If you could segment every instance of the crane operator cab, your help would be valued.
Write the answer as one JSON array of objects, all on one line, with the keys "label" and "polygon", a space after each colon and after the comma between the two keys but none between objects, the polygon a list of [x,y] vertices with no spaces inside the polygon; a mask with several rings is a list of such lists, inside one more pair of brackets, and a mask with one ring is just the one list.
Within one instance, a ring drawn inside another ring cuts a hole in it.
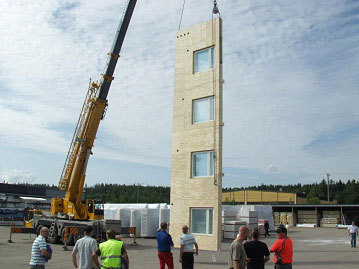
[{"label": "crane operator cab", "polygon": [[91,220],[96,220],[103,219],[104,217],[104,206],[103,201],[96,201],[91,199],[87,199],[86,202],[88,215],[88,219]]}]

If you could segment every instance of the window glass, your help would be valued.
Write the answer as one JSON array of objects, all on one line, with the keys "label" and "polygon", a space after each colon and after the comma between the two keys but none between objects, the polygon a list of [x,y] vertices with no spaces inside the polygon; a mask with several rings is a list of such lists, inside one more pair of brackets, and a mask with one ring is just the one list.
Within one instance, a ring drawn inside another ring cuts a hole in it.
[{"label": "window glass", "polygon": [[207,164],[207,159],[208,161],[207,153],[195,153],[194,155],[193,153],[194,171],[194,176],[198,177],[203,176],[207,176],[207,169],[208,171]]},{"label": "window glass", "polygon": [[194,54],[194,73],[206,71],[210,69],[210,68],[214,68],[215,54],[215,48],[213,47],[209,48],[208,48],[198,51],[197,50]]},{"label": "window glass", "polygon": [[192,176],[195,177],[200,177],[213,176],[214,170],[214,152],[212,151],[208,151],[204,152],[198,152],[192,153]]},{"label": "window glass", "polygon": [[191,232],[193,233],[206,234],[213,234],[213,208],[192,208],[191,211]]},{"label": "window glass", "polygon": [[210,65],[213,70],[214,67],[215,55],[215,51],[213,46],[211,49],[211,64]]},{"label": "window glass", "polygon": [[201,233],[205,234],[206,232],[206,227],[207,213],[205,209],[193,209],[192,212],[192,232],[195,233]]},{"label": "window glass", "polygon": [[208,219],[209,217],[208,222],[209,220],[208,225],[208,232],[209,234],[213,234],[213,211],[214,210],[210,209],[208,211],[209,215],[208,213],[209,216]]},{"label": "window glass", "polygon": [[193,103],[193,123],[197,123],[201,122],[210,121],[214,120],[214,98],[213,96],[211,97],[203,98],[194,100]]},{"label": "window glass", "polygon": [[212,176],[213,176],[214,172],[214,152],[210,152],[209,154],[210,154],[209,158],[210,157],[209,163],[210,163],[209,167],[210,165],[209,170],[209,175]]}]

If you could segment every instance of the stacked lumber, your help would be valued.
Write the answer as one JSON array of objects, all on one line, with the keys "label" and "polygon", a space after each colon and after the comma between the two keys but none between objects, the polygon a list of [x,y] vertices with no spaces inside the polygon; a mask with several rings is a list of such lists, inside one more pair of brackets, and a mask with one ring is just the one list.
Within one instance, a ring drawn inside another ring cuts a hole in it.
[{"label": "stacked lumber", "polygon": [[322,218],[320,222],[320,226],[323,227],[332,228],[336,228],[337,224],[339,224],[341,223],[340,218],[340,211],[323,211],[322,214]]},{"label": "stacked lumber", "polygon": [[303,224],[313,224],[317,225],[318,221],[318,215],[315,210],[298,210],[298,223]]},{"label": "stacked lumber", "polygon": [[274,212],[273,216],[274,222],[274,226],[279,226],[280,224],[280,212]]},{"label": "stacked lumber", "polygon": [[294,226],[298,223],[297,222],[296,214],[291,212],[287,212],[287,216],[286,223],[287,224],[290,226]]},{"label": "stacked lumber", "polygon": [[280,224],[286,225],[287,223],[287,212],[280,212]]}]

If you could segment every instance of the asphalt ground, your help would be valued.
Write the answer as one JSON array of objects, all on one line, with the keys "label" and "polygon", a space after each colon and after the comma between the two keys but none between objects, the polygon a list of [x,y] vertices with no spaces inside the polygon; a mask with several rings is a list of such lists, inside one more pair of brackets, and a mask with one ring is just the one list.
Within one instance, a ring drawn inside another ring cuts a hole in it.
[{"label": "asphalt ground", "polygon": [[[292,238],[294,246],[294,259],[293,268],[323,268],[359,269],[359,248],[350,248],[350,240],[346,229],[326,228],[298,228],[294,227],[289,229],[289,237]],[[9,227],[0,227],[0,268],[29,268],[28,263],[30,258],[31,248],[35,235],[23,234],[14,234],[13,239],[14,243],[8,243],[9,235]],[[155,239],[137,239],[138,245],[132,245],[133,239],[129,238],[123,238],[130,260],[130,269],[146,269],[159,268]],[[231,241],[229,240],[222,242],[221,251],[216,252],[206,251],[200,251],[199,255],[195,258],[195,268],[227,268],[228,251]],[[62,251],[61,245],[51,245],[53,252],[53,259],[46,264],[46,268],[74,268],[71,259],[71,251]],[[261,238],[269,247],[277,237],[273,232],[269,238]],[[173,249],[175,268],[181,268],[178,261],[179,249]],[[273,268],[273,255],[271,255],[271,261],[266,264],[266,268]]]}]

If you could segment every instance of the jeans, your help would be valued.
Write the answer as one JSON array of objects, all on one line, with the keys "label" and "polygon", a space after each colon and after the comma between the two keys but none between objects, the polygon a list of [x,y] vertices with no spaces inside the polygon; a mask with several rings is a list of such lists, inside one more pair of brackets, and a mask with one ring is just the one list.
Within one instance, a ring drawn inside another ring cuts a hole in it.
[{"label": "jeans", "polygon": [[45,265],[30,265],[30,269],[45,269]]},{"label": "jeans", "polygon": [[162,252],[158,251],[158,256],[160,263],[160,269],[165,269],[165,265],[167,264],[168,269],[174,269],[173,260],[173,254],[170,252]]},{"label": "jeans", "polygon": [[351,240],[351,247],[353,248],[354,247],[355,249],[356,245],[356,233],[352,233],[350,234]]},{"label": "jeans", "polygon": [[182,269],[193,269],[194,259],[193,253],[191,252],[184,252],[182,256]]},{"label": "jeans", "polygon": [[292,264],[275,264],[274,268],[277,269],[292,269]]}]

